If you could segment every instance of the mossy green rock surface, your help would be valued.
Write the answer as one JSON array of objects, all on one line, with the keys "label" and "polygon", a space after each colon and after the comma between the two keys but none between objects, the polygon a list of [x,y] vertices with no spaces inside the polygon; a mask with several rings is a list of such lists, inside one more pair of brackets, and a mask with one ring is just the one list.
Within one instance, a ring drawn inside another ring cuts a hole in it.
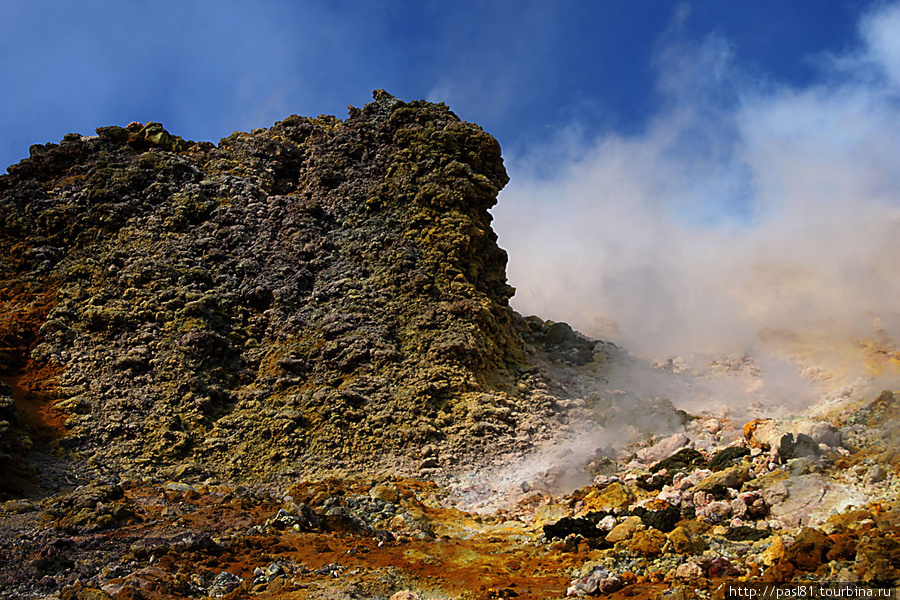
[{"label": "mossy green rock surface", "polygon": [[[38,368],[53,374],[35,385],[43,415],[56,415],[61,427],[50,447],[100,466],[148,471],[179,463],[231,477],[297,470],[392,468],[428,457],[438,467],[474,453],[496,451],[521,434],[534,432],[549,414],[529,393],[543,377],[534,360],[540,344],[528,344],[548,328],[538,320],[524,320],[509,308],[505,252],[498,246],[488,210],[508,180],[497,141],[477,126],[463,122],[443,104],[404,102],[378,90],[373,103],[351,111],[348,119],[289,117],[269,128],[228,136],[217,145],[185,141],[154,123],[99,128],[97,137],[70,134],[58,145],[33,146],[31,155],[0,178],[0,298],[6,318],[0,324],[1,377],[13,381]],[[555,353],[572,340],[586,345],[569,330],[552,340]]]}]

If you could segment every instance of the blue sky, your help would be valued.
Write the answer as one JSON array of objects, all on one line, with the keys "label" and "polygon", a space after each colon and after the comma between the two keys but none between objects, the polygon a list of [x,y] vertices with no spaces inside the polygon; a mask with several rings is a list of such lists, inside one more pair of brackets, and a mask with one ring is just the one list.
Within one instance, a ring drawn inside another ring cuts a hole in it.
[{"label": "blue sky", "polygon": [[289,114],[346,116],[346,105],[362,106],[381,87],[402,99],[444,101],[463,119],[480,124],[500,141],[512,180],[493,212],[501,246],[510,251],[509,278],[518,291],[512,305],[521,312],[569,322],[595,337],[610,337],[646,355],[755,344],[761,328],[792,328],[855,337],[881,327],[900,340],[900,266],[900,37],[900,2],[859,0],[632,1],[628,0],[411,2],[281,1],[0,1],[0,161],[5,166],[27,156],[29,144],[59,141],[69,131],[91,134],[97,126],[154,120],[187,139],[216,141],[234,131],[268,126]]},{"label": "blue sky", "polygon": [[513,153],[548,140],[559,128],[576,122],[588,136],[609,129],[627,133],[641,130],[661,105],[658,58],[665,45],[699,43],[712,35],[726,41],[745,68],[778,81],[804,83],[815,77],[815,57],[857,44],[856,20],[872,3],[863,1],[763,0],[740,2],[694,2],[599,0],[560,2],[515,0],[480,2],[213,1],[1,1],[0,14],[0,159],[4,166],[26,157],[29,144],[59,141],[69,130],[89,134],[98,126],[156,119],[185,138],[214,141],[235,131],[270,125],[288,114],[346,116],[346,104],[364,105],[374,88],[383,88],[405,100],[424,98],[447,102],[462,118],[479,123]]}]

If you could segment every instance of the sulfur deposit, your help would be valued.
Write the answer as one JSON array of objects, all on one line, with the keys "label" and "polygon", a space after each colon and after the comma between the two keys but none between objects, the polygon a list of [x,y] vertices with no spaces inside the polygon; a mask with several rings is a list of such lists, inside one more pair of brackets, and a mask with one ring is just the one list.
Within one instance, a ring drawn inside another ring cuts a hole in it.
[{"label": "sulfur deposit", "polygon": [[[891,587],[900,577],[898,403],[892,392],[858,397],[818,416],[755,414],[747,420],[681,411],[668,398],[610,384],[618,370],[636,372],[639,361],[611,344],[588,339],[564,324],[517,315],[489,210],[508,179],[497,141],[441,104],[402,101],[376,90],[372,104],[350,110],[348,118],[290,116],[267,129],[234,133],[217,144],[184,140],[155,123],[100,127],[95,137],[69,133],[59,144],[37,145],[0,183],[0,598],[403,598],[723,597],[726,583],[844,582]],[[744,357],[710,367],[715,376],[760,377],[751,359]],[[678,360],[639,366],[655,376],[679,378]]]}]

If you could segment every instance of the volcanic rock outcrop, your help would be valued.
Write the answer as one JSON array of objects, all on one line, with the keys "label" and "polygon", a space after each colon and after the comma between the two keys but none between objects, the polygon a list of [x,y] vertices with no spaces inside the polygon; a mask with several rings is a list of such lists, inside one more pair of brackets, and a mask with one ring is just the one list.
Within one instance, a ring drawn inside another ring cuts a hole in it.
[{"label": "volcanic rock outcrop", "polygon": [[[727,598],[780,586],[778,596],[812,596],[812,582],[829,597],[895,586],[900,579],[900,400],[888,389],[874,399],[850,387],[809,415],[773,415],[754,404],[761,371],[750,356],[717,359],[696,372],[685,358],[650,363],[583,337],[566,324],[521,317],[510,308],[505,262],[487,213],[507,179],[497,142],[477,126],[462,122],[442,104],[406,103],[378,90],[374,101],[345,119],[288,117],[271,128],[233,134],[217,145],[184,141],[154,123],[99,128],[95,137],[68,134],[61,143],[36,146],[0,183],[0,598],[123,599],[212,598],[324,599],[509,598]],[[705,377],[736,377],[748,385],[740,399],[752,410],[749,423],[713,413],[691,415],[637,380],[663,376],[668,390],[689,389],[694,402]]]},{"label": "volcanic rock outcrop", "polygon": [[[218,145],[185,141],[154,123],[99,128],[96,136],[66,135],[61,144],[38,145],[0,181],[0,391],[0,452],[17,458],[37,441],[106,468],[153,469],[176,464],[231,477],[256,476],[286,469],[361,467],[387,462],[394,467],[414,461],[449,464],[468,452],[533,432],[548,412],[531,392],[546,385],[534,359],[548,333],[555,361],[590,361],[593,344],[563,328],[520,317],[507,306],[513,290],[505,281],[506,256],[490,226],[489,209],[508,180],[497,141],[476,125],[463,122],[443,104],[404,102],[377,90],[374,103],[350,111],[348,119],[289,117],[269,128],[228,136]],[[24,466],[13,458],[8,469],[22,473]]]}]

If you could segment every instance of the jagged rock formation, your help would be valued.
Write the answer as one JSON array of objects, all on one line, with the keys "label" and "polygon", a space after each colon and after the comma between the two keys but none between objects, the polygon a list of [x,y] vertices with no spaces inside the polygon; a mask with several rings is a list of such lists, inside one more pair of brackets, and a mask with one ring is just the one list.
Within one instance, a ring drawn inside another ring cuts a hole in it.
[{"label": "jagged rock formation", "polygon": [[[37,146],[0,184],[0,598],[169,598],[173,597],[370,598],[540,598],[605,594],[652,598],[725,598],[727,586],[807,585],[894,586],[900,577],[900,403],[889,389],[870,402],[837,406],[828,420],[758,414],[748,423],[678,411],[667,398],[630,389],[631,375],[687,372],[683,358],[646,366],[561,324],[521,317],[509,308],[504,261],[487,212],[507,180],[497,142],[476,126],[462,122],[442,104],[406,103],[376,91],[374,101],[345,119],[289,117],[270,128],[235,134],[214,145],[175,138],[156,123],[100,128],[96,137],[68,134],[60,145]],[[712,362],[713,372],[761,375],[749,356]],[[491,515],[465,513],[507,492],[508,508]],[[593,483],[562,497],[586,471]],[[523,452],[549,438],[566,443]],[[35,468],[44,487],[27,489]]]},{"label": "jagged rock formation", "polygon": [[[509,309],[505,251],[498,247],[488,211],[508,180],[497,141],[477,126],[463,122],[443,104],[401,101],[379,90],[373,103],[350,111],[349,119],[289,117],[269,128],[230,135],[219,144],[186,142],[155,123],[99,128],[96,136],[67,135],[59,145],[32,146],[31,155],[0,178],[0,374],[12,387],[0,407],[9,432],[0,442],[8,456],[25,451],[38,430],[67,450],[101,465],[150,469],[184,462],[204,471],[240,477],[285,469],[326,468],[415,458],[445,465],[471,449],[497,449],[497,442],[532,433],[549,413],[532,392],[543,386],[533,355],[549,329],[540,319],[524,320]],[[592,345],[565,328],[551,327],[548,345],[556,360],[590,361]],[[18,425],[10,409],[16,388],[19,420],[31,418],[34,426]]]}]

